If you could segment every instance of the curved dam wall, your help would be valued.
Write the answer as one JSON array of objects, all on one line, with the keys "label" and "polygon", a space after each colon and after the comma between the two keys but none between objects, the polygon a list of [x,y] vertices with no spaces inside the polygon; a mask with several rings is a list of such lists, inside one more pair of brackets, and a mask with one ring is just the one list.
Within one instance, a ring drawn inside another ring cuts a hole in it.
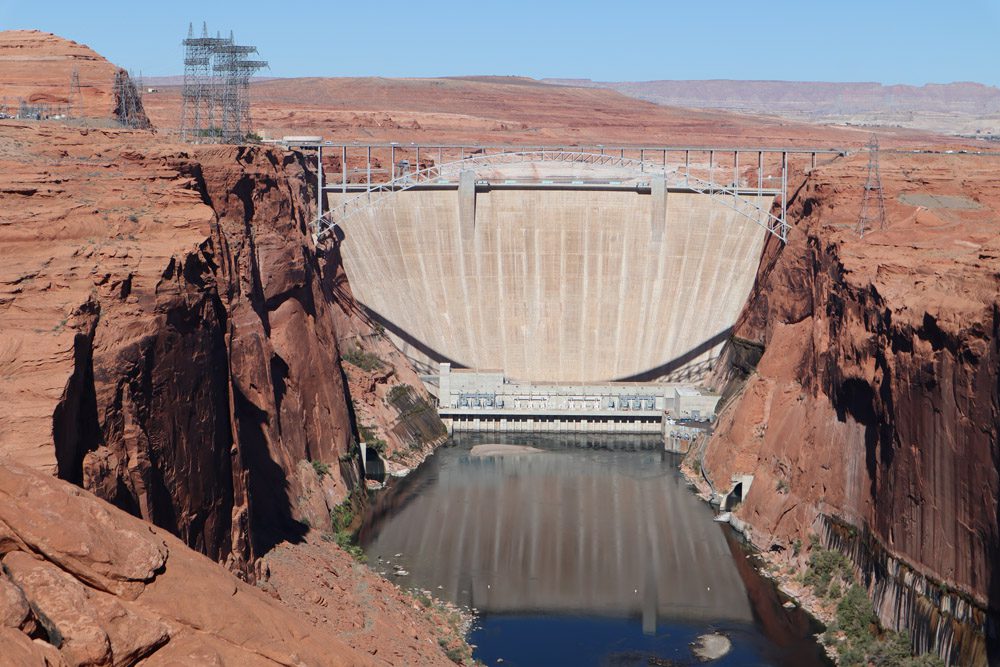
[{"label": "curved dam wall", "polygon": [[[341,223],[343,262],[355,296],[384,324],[406,355],[432,369],[439,360],[471,368],[498,369],[515,379],[576,382],[697,376],[718,353],[752,287],[766,231],[722,202],[700,193],[661,191],[655,194],[600,190],[493,190],[472,195],[468,190],[402,191]],[[331,208],[356,194],[329,194]],[[762,209],[770,207],[770,196],[758,198]]]}]

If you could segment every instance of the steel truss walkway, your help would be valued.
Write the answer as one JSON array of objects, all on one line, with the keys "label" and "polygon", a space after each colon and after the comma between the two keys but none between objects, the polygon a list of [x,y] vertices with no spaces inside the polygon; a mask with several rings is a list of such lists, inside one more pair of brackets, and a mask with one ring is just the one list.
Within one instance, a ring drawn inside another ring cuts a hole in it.
[{"label": "steel truss walkway", "polygon": [[[323,185],[317,189],[317,217],[313,224],[314,239],[320,243],[340,224],[357,215],[376,208],[401,192],[414,189],[457,188],[463,172],[475,173],[477,190],[495,187],[579,189],[625,189],[648,190],[659,178],[667,190],[700,193],[730,208],[784,242],[788,239],[787,204],[790,160],[809,161],[800,168],[816,167],[818,155],[830,159],[846,154],[843,150],[800,148],[710,148],[687,147],[609,148],[603,146],[563,148],[497,146],[440,146],[385,144],[351,145],[317,141],[295,141],[291,139],[279,142],[290,148],[314,150],[317,156],[317,178]],[[615,180],[505,179],[493,182],[479,177],[485,172],[510,165],[553,164],[579,165],[589,171],[593,168],[616,176]],[[340,184],[328,184],[323,180],[323,150],[340,154]],[[324,196],[326,192],[358,193],[326,211]],[[364,152],[364,168],[350,167],[349,152]],[[388,153],[391,171],[383,168],[379,153]],[[771,198],[777,197],[781,208],[772,213]]]}]

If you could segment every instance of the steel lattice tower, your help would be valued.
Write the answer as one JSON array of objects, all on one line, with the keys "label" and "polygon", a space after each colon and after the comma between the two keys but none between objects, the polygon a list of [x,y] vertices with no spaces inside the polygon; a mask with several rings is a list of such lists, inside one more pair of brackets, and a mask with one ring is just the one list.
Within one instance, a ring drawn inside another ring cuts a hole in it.
[{"label": "steel lattice tower", "polygon": [[74,68],[71,75],[68,100],[69,101],[68,116],[78,118],[84,117],[83,99],[78,68]]},{"label": "steel lattice tower", "polygon": [[184,71],[184,80],[182,94],[181,129],[182,138],[187,140],[202,141],[218,135],[218,129],[215,118],[216,84],[212,67],[214,50],[227,41],[220,38],[208,36],[207,25],[203,23],[202,33],[200,37],[194,37],[193,25],[189,24],[188,36],[182,43],[185,48]]},{"label": "steel lattice tower", "polygon": [[115,108],[114,115],[123,126],[138,129],[148,129],[150,125],[143,108],[141,95],[134,81],[126,71],[119,69],[115,73],[114,88]]},{"label": "steel lattice tower", "polygon": [[256,47],[236,44],[232,32],[226,43],[214,49],[215,60],[212,71],[222,76],[223,81],[220,92],[221,130],[222,141],[229,143],[242,143],[252,131],[249,94],[249,79],[258,71],[268,66],[267,61],[249,60],[248,56],[258,53]]},{"label": "steel lattice tower", "polygon": [[864,237],[866,229],[876,229],[884,230],[886,226],[886,219],[884,198],[880,175],[879,160],[879,146],[877,136],[873,133],[868,144],[869,154],[868,174],[858,221],[857,231],[860,237]]},{"label": "steel lattice tower", "polygon": [[193,26],[189,24],[188,37],[182,42],[185,48],[184,86],[182,96],[181,129],[182,138],[191,141],[207,141],[220,140],[230,143],[242,143],[252,131],[249,96],[249,80],[258,71],[269,66],[266,61],[247,59],[251,55],[257,53],[256,47],[236,44],[232,34],[227,38],[208,36],[207,27],[204,23],[201,37],[194,37]]}]

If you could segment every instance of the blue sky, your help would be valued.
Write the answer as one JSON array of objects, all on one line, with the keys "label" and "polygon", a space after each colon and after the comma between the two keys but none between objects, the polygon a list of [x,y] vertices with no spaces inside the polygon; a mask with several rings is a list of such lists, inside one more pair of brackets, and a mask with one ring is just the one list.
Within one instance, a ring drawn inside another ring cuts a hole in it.
[{"label": "blue sky", "polygon": [[844,81],[920,84],[931,82],[972,81],[1000,85],[1000,0],[864,0],[651,1],[475,0],[456,1],[336,0],[218,2],[206,0],[134,0],[130,2],[87,0],[0,1],[1,28],[37,28],[84,42],[116,63],[149,76],[181,73],[182,41],[190,21],[207,21],[211,30],[234,31],[238,41],[255,44],[275,76],[432,76],[482,74],[589,78],[600,80],[698,79],[718,78]]}]

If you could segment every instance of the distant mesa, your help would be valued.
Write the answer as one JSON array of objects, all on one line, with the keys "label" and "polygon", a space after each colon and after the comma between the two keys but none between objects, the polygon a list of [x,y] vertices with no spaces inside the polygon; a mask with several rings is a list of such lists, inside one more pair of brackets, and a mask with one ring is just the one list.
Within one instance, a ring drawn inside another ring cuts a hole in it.
[{"label": "distant mesa", "polygon": [[805,121],[857,125],[897,126],[943,133],[976,136],[1000,133],[1000,88],[972,82],[917,85],[885,85],[873,82],[826,82],[747,80],[664,80],[621,82],[600,82],[587,79],[550,79],[541,80],[551,85],[606,89],[659,105],[781,116]]}]

